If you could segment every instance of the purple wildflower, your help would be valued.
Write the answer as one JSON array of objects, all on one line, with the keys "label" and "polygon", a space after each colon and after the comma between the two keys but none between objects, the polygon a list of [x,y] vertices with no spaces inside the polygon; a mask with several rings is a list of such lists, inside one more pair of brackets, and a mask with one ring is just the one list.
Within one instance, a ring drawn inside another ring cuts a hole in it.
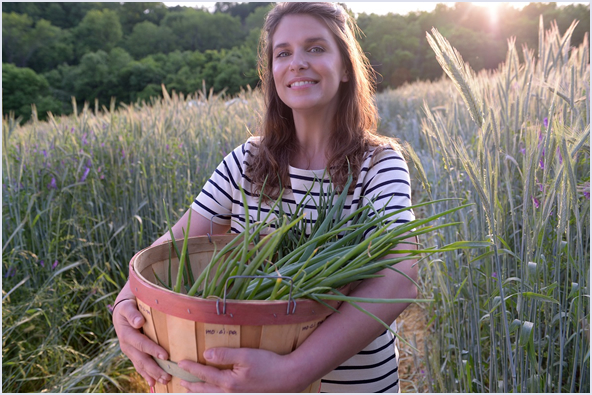
[{"label": "purple wildflower", "polygon": [[121,154],[122,152],[122,159],[125,159],[125,151],[122,147]]},{"label": "purple wildflower", "polygon": [[539,189],[542,193],[544,190],[542,183],[537,183],[538,187],[539,185]]},{"label": "purple wildflower", "polygon": [[80,182],[84,182],[86,179],[90,171],[90,168],[85,166],[85,170],[80,180],[78,181]]},{"label": "purple wildflower", "polygon": [[165,147],[168,152],[169,150],[169,144],[166,144],[166,147]]},{"label": "purple wildflower", "polygon": [[75,128],[73,126],[71,129],[71,133],[74,133],[75,132]]},{"label": "purple wildflower", "polygon": [[582,192],[583,194],[586,199],[590,200],[590,183],[591,182],[587,181],[582,185]]},{"label": "purple wildflower", "polygon": [[13,277],[16,273],[16,268],[13,266],[8,269],[4,277],[6,278],[11,277]]},{"label": "purple wildflower", "polygon": [[101,147],[104,147],[105,145],[104,141],[102,144],[101,142]]},{"label": "purple wildflower", "polygon": [[538,209],[540,205],[540,203],[537,198],[533,197],[532,196],[533,203],[536,209]]},{"label": "purple wildflower", "polygon": [[51,182],[47,185],[48,189],[57,189],[57,185],[55,177],[52,177]]},{"label": "purple wildflower", "polygon": [[82,144],[84,145],[88,145],[87,134],[86,132],[82,137],[81,140]]},{"label": "purple wildflower", "polygon": [[526,150],[525,152],[525,148],[520,148],[519,151],[521,154],[525,154]]},{"label": "purple wildflower", "polygon": [[113,306],[110,304],[108,304],[107,307],[108,310],[111,314],[113,311]]},{"label": "purple wildflower", "polygon": [[41,267],[45,267],[45,264],[43,260],[42,259],[39,263],[39,264]]},{"label": "purple wildflower", "polygon": [[492,277],[497,279],[498,277],[497,272],[493,272],[492,275]]},{"label": "purple wildflower", "polygon": [[52,265],[52,269],[55,269],[58,265],[58,260],[55,260],[53,264]]},{"label": "purple wildflower", "polygon": [[548,119],[546,116],[543,121],[544,127],[547,128],[548,128]]},{"label": "purple wildflower", "polygon": [[182,143],[180,144],[179,144],[178,148],[181,149],[182,149],[183,145],[183,143]]},{"label": "purple wildflower", "polygon": [[42,150],[42,153],[46,159],[48,156],[47,152],[44,148],[44,150]]}]

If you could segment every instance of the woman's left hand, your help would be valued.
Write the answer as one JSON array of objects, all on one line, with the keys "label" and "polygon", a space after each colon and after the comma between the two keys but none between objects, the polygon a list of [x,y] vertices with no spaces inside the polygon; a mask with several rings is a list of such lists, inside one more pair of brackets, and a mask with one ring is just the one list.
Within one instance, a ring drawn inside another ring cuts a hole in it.
[{"label": "woman's left hand", "polygon": [[244,393],[249,392],[302,392],[310,383],[301,383],[302,378],[292,366],[291,358],[287,355],[280,355],[270,351],[245,348],[212,348],[204,352],[204,356],[208,363],[219,365],[231,365],[233,369],[219,369],[212,366],[208,366],[187,360],[180,361],[179,366],[205,382],[190,383],[182,380],[180,384],[191,392],[209,393],[224,392]]}]

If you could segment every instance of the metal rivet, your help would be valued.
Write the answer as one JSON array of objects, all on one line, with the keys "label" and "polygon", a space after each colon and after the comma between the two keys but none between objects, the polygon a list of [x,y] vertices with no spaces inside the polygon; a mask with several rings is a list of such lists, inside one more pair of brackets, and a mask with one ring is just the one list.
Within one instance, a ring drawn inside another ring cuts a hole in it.
[{"label": "metal rivet", "polygon": [[156,301],[156,304],[158,304],[158,300],[154,300]]},{"label": "metal rivet", "polygon": [[135,290],[138,291],[138,289],[139,288],[135,287]]},{"label": "metal rivet", "polygon": [[277,317],[277,315],[275,313],[273,314],[276,319]]},{"label": "metal rivet", "polygon": [[187,309],[188,313],[191,314],[190,309]]},{"label": "metal rivet", "polygon": [[230,317],[233,318],[233,314],[231,313],[230,312]]}]

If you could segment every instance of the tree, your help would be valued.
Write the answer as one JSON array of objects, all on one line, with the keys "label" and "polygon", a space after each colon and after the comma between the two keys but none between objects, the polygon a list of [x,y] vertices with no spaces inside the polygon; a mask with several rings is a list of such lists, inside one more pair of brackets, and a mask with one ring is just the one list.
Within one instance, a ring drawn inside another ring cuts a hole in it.
[{"label": "tree", "polygon": [[[119,80],[124,91],[129,92],[129,101],[133,102],[137,100],[148,100],[151,96],[156,96],[153,89],[148,87],[160,86],[166,76],[155,60],[149,57],[138,61],[131,62],[122,69],[119,76]],[[122,96],[120,99],[125,100]]]},{"label": "tree", "polygon": [[24,66],[30,55],[29,50],[32,41],[31,32],[33,28],[33,20],[29,16],[12,12],[8,14],[4,12],[2,14],[2,52],[3,62],[12,63],[18,66]]},{"label": "tree", "polygon": [[101,105],[109,105],[111,97],[116,97],[120,100],[128,101],[130,92],[125,92],[125,88],[120,82],[120,74],[133,60],[131,56],[124,50],[120,48],[114,48],[108,53],[102,50],[85,54],[82,58],[80,64],[74,69],[73,73],[74,83],[73,92],[78,102],[81,104],[85,102],[93,103],[96,98]]},{"label": "tree", "polygon": [[214,13],[225,13],[230,15],[234,17],[237,16],[244,22],[246,18],[258,8],[262,7],[265,8],[273,3],[265,2],[216,2]]},{"label": "tree", "polygon": [[140,59],[151,54],[160,53],[168,53],[175,50],[177,40],[172,30],[166,26],[158,26],[153,23],[148,21],[144,21],[134,26],[133,31],[125,40],[124,46],[131,55],[136,59]]},{"label": "tree", "polygon": [[2,11],[8,13],[12,12],[20,14],[25,14],[32,18],[33,22],[43,19],[48,20],[53,25],[63,29],[69,29],[78,25],[82,20],[88,11],[95,9],[103,9],[105,8],[117,11],[121,7],[120,3],[114,2],[101,3],[97,2],[2,2]]},{"label": "tree", "polygon": [[20,67],[29,67],[38,72],[47,71],[64,62],[70,61],[73,56],[73,48],[70,33],[52,25],[49,21],[42,19],[38,20],[33,27],[33,20],[28,15],[12,13],[3,13],[3,60],[8,63],[12,63]]},{"label": "tree", "polygon": [[221,13],[211,14],[206,11],[186,8],[181,12],[171,12],[166,15],[161,24],[170,28],[178,38],[178,45],[181,50],[198,51],[204,51],[210,49],[230,48],[241,44],[246,35],[243,30],[239,19],[226,14]]},{"label": "tree", "polygon": [[245,29],[250,32],[251,30],[256,28],[258,29],[262,29],[265,21],[266,16],[273,7],[271,4],[266,6],[259,6],[247,16],[244,20]]},{"label": "tree", "polygon": [[20,68],[10,64],[2,63],[2,91],[3,115],[7,115],[10,111],[14,111],[16,117],[22,117],[24,122],[31,118],[31,104],[35,104],[40,119],[45,119],[47,110],[56,113],[60,114],[61,104],[52,98],[47,80],[42,76],[38,75],[29,68]]},{"label": "tree", "polygon": [[101,50],[107,52],[111,51],[120,41],[123,35],[118,15],[113,11],[106,9],[101,10],[92,10],[87,13],[79,25],[74,29],[74,33],[76,45],[76,55],[80,59],[84,54]]},{"label": "tree", "polygon": [[35,29],[31,32],[33,44],[31,48],[33,52],[26,64],[37,72],[44,72],[52,69],[63,63],[67,63],[74,59],[74,47],[71,34],[68,30],[63,30],[58,27],[54,26],[48,21],[42,19],[36,22]]},{"label": "tree", "polygon": [[167,8],[163,3],[149,2],[124,2],[118,12],[124,35],[129,35],[133,31],[134,27],[143,22],[150,22],[156,25],[159,25],[161,21],[168,12]]}]

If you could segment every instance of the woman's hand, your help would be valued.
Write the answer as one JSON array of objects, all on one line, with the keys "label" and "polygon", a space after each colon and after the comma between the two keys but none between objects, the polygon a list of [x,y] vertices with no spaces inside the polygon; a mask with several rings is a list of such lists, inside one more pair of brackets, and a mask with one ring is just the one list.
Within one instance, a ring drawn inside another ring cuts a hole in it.
[{"label": "woman's hand", "polygon": [[232,365],[233,369],[218,369],[212,366],[208,366],[187,360],[180,361],[179,366],[205,382],[192,383],[182,380],[180,384],[190,392],[210,393],[225,392],[245,393],[250,392],[301,392],[310,384],[302,371],[297,371],[294,366],[289,355],[280,355],[270,351],[245,348],[218,348],[206,349],[204,356],[208,363],[220,365]]},{"label": "woman's hand", "polygon": [[[165,350],[139,331],[145,320],[137,308],[134,295],[129,288],[129,283],[127,283],[120,293],[117,299],[123,301],[118,304],[113,312],[113,322],[116,333],[120,343],[120,347],[122,351],[132,362],[135,368],[142,376],[147,381],[150,386],[154,386],[156,381],[166,385],[171,378],[171,376],[162,370],[150,356],[154,356],[164,360],[168,360],[168,354]],[[131,300],[123,300],[129,298]]]}]

